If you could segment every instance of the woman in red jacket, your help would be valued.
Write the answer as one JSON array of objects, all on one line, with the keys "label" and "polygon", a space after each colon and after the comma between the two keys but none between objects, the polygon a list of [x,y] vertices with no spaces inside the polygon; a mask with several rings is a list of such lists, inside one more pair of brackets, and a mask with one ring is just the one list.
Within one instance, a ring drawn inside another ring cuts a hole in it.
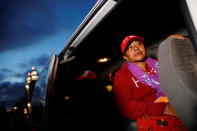
[{"label": "woman in red jacket", "polygon": [[[144,117],[151,116],[172,115],[176,115],[176,114],[171,107],[168,102],[168,100],[164,93],[159,81],[158,66],[158,61],[154,59],[146,57],[146,51],[143,43],[145,39],[138,36],[131,35],[126,37],[121,44],[121,50],[123,54],[123,58],[127,61],[115,75],[113,88],[115,99],[121,112],[124,117],[130,120],[137,120]],[[183,39],[185,38],[179,35],[173,35],[177,38]]]}]

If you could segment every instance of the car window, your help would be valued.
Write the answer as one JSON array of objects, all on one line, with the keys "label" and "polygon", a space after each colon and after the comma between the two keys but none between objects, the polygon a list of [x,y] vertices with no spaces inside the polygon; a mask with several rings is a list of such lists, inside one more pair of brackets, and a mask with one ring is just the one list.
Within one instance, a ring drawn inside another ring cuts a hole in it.
[{"label": "car window", "polygon": [[31,121],[33,125],[40,125],[37,127],[41,128],[44,128],[44,125],[46,121],[46,116],[45,116],[47,101],[47,90],[49,90],[49,80],[51,80],[51,76],[55,60],[55,54],[53,54],[49,60],[46,63],[43,69],[39,75],[39,78],[37,82],[36,83],[35,87],[33,91],[32,102],[31,101],[32,108],[31,117]]}]

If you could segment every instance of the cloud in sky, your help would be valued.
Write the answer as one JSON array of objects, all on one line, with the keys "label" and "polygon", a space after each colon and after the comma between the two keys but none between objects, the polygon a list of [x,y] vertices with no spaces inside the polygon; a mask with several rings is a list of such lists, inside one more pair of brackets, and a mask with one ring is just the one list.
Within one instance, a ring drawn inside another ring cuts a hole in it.
[{"label": "cloud in sky", "polygon": [[31,72],[31,67],[34,66],[38,69],[39,69],[38,71],[42,70],[42,69],[46,63],[50,58],[50,56],[46,54],[42,54],[41,56],[38,56],[31,58],[28,62],[24,61],[23,63],[19,63],[16,65],[17,69],[13,70],[3,67],[5,68],[0,68],[0,82],[8,81],[13,82],[22,82],[25,78],[27,76],[28,72]]},{"label": "cloud in sky", "polygon": [[[23,0],[1,0],[0,3],[0,45],[1,43],[0,51],[4,51],[12,49],[21,48],[37,43],[35,42],[46,38],[49,36],[53,36],[57,31],[65,30],[73,32],[77,27],[80,21],[84,18],[86,13],[79,15],[83,12],[87,12],[90,10],[91,6],[89,8],[88,4],[80,5],[78,0],[67,1],[63,0],[57,0],[59,1],[51,0],[46,1],[42,0],[27,0],[29,1]],[[89,4],[92,4],[91,0]],[[85,1],[81,2],[84,3]]]},{"label": "cloud in sky", "polygon": [[14,72],[7,74],[9,73],[6,73],[0,72],[0,84],[4,82],[8,82],[9,80],[10,83],[21,82],[25,81],[25,78],[26,74],[22,73],[18,73]]},{"label": "cloud in sky", "polygon": [[25,90],[24,86],[25,88],[24,84],[26,83],[18,83],[2,82],[4,83],[0,83],[0,101],[6,102],[5,103],[7,108],[9,108],[15,104],[17,100],[24,96],[25,92]]},{"label": "cloud in sky", "polygon": [[50,56],[46,54],[42,54],[41,56],[37,57],[31,59],[29,63],[31,64],[29,65],[42,66],[43,67],[50,58]]},{"label": "cloud in sky", "polygon": [[11,70],[7,68],[1,68],[0,71],[0,82],[4,81],[4,79],[5,81],[7,77],[12,76],[13,76],[13,73],[15,73]]},{"label": "cloud in sky", "polygon": [[[2,6],[0,11],[1,13],[0,22],[0,26],[1,32],[0,30],[1,47],[0,49],[4,51],[10,49],[14,49],[19,47],[23,47],[27,46],[37,40],[38,40],[46,35],[52,34],[55,30],[54,24],[53,23],[52,16],[46,14],[47,9],[43,8],[42,10],[41,6],[36,7],[36,3],[34,4],[33,5],[31,1],[28,3],[24,1],[6,1],[0,2],[3,7]],[[42,3],[41,3],[37,5],[42,5]]]},{"label": "cloud in sky", "polygon": [[5,68],[1,68],[3,69],[0,69],[0,72],[7,73],[12,73],[13,71],[9,69]]}]

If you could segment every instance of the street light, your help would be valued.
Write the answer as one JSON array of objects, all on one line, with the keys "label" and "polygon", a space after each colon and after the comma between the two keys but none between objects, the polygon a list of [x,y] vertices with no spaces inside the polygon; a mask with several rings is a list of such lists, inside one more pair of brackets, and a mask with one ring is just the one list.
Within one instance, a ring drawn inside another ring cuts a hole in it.
[{"label": "street light", "polygon": [[39,76],[34,66],[32,66],[31,79],[34,81],[38,80]]},{"label": "street light", "polygon": [[29,88],[29,84],[26,84],[25,86],[26,90],[29,90],[30,86]]},{"label": "street light", "polygon": [[26,90],[27,102],[29,102],[30,101],[29,94],[30,87],[28,83],[27,82],[25,86]]},{"label": "street light", "polygon": [[31,114],[31,103],[27,103],[28,110]]},{"label": "street light", "polygon": [[31,73],[28,73],[28,76],[26,80],[27,84],[30,84],[32,79],[31,77]]},{"label": "street light", "polygon": [[39,76],[34,66],[32,68],[32,72],[30,73],[29,71],[28,74],[26,81],[25,87],[26,91],[25,89],[26,93],[26,101],[27,99],[26,103],[27,102],[25,106],[26,108],[24,110],[24,114],[28,116],[25,117],[29,118],[29,113],[31,113],[31,100],[32,94],[35,84],[39,77]]}]

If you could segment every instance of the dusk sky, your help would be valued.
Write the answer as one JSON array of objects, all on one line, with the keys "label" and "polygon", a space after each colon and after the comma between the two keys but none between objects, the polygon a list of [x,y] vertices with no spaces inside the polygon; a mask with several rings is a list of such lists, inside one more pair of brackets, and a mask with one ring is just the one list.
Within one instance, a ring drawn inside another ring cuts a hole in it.
[{"label": "dusk sky", "polygon": [[31,71],[31,67],[35,66],[39,73],[42,69],[44,65],[50,57],[53,52],[54,52],[58,55],[64,47],[74,32],[92,8],[97,1],[98,0],[0,0],[0,101],[4,101],[7,109],[13,106],[19,99],[25,95],[25,84],[28,72]]}]

